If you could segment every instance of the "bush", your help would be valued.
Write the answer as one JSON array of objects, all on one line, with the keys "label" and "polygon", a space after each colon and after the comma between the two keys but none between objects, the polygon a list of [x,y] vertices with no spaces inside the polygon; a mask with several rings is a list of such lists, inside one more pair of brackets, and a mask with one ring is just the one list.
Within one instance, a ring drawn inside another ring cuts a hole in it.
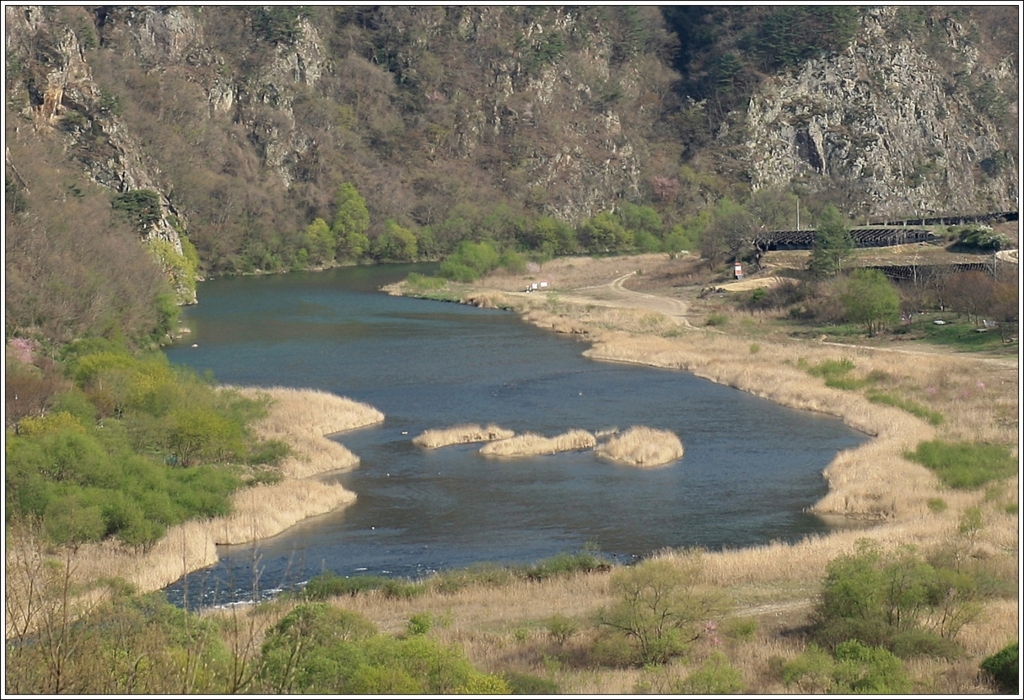
[{"label": "bush", "polygon": [[690,674],[682,681],[676,684],[672,690],[675,694],[698,695],[723,695],[741,692],[744,688],[743,678],[739,671],[732,666],[722,652],[716,651],[699,669]]},{"label": "bush", "polygon": [[442,277],[456,281],[468,283],[484,275],[498,267],[501,261],[501,257],[493,244],[487,241],[476,243],[464,241],[459,246],[455,253],[449,256],[442,263],[439,269],[439,273]]},{"label": "bush", "polygon": [[574,635],[578,632],[578,625],[572,620],[560,614],[556,614],[547,620],[546,626],[549,634],[559,645],[563,645]]},{"label": "bush", "polygon": [[433,626],[433,617],[428,613],[421,613],[412,616],[407,623],[406,630],[407,634],[411,636],[419,635],[423,635],[430,631]]},{"label": "bush", "polygon": [[903,656],[926,655],[950,658],[960,654],[953,642],[960,629],[980,614],[978,579],[974,574],[926,561],[912,548],[905,548],[885,558],[865,542],[857,554],[840,557],[829,562],[820,602],[815,613],[814,636],[818,642],[835,649],[847,641],[855,640],[870,646],[883,646]]},{"label": "bush", "polygon": [[623,645],[614,643],[616,638],[624,641],[630,662],[637,665],[660,664],[685,653],[691,643],[703,635],[703,623],[717,616],[718,600],[714,595],[700,595],[695,585],[702,565],[698,553],[691,553],[680,567],[666,561],[649,561],[617,571],[612,577],[610,583],[616,603],[600,612],[600,624],[610,631],[611,643],[608,648],[623,652]]},{"label": "bush", "polygon": [[962,250],[983,251],[997,251],[1007,247],[1009,242],[1005,235],[996,233],[989,227],[982,225],[963,226],[958,235],[955,247]]},{"label": "bush", "polygon": [[901,661],[885,648],[867,646],[855,640],[850,640],[837,647],[834,656],[837,663],[833,672],[833,693],[848,693],[888,695],[909,693],[911,689],[911,682],[904,669]]},{"label": "bush", "polygon": [[421,634],[400,639],[375,632],[374,626],[356,613],[335,608],[324,603],[307,603],[297,607],[269,631],[261,649],[259,689],[277,694],[301,692],[323,694],[509,694],[510,688],[503,679],[475,671],[458,648],[444,646]]},{"label": "bush", "polygon": [[503,674],[503,678],[509,687],[512,695],[556,695],[561,693],[558,684],[553,681],[529,674],[509,671]]},{"label": "bush", "polygon": [[474,564],[464,569],[458,570],[451,570],[438,573],[429,583],[440,593],[455,593],[471,585],[503,586],[511,582],[514,577],[514,573],[507,568],[492,564]]},{"label": "bush", "polygon": [[1019,672],[1018,649],[1019,643],[1014,641],[995,654],[984,659],[981,664],[980,669],[993,679],[1003,693],[1015,695],[1019,694]]},{"label": "bush", "polygon": [[526,578],[538,581],[561,576],[567,576],[577,573],[587,573],[595,571],[605,571],[611,568],[610,564],[598,555],[588,550],[574,554],[562,553],[540,561],[534,565],[525,569],[524,573]]},{"label": "bush", "polygon": [[344,577],[331,572],[325,572],[310,579],[303,590],[303,597],[308,600],[320,601],[331,597],[347,595],[356,595],[366,592],[379,590],[386,598],[411,598],[423,592],[426,587],[405,580],[373,575],[364,575],[349,577]]},{"label": "bush", "polygon": [[933,440],[919,443],[915,451],[905,453],[905,457],[921,464],[934,471],[946,486],[957,489],[976,489],[992,481],[1010,477],[1017,473],[1018,465],[1007,446],[967,442],[954,443],[941,440]]},{"label": "bush", "polygon": [[447,283],[445,279],[438,277],[425,276],[419,273],[410,273],[406,279],[406,283],[413,289],[419,291],[427,291],[443,289]]},{"label": "bush", "polygon": [[810,374],[824,379],[826,386],[848,390],[856,389],[866,384],[866,380],[859,380],[846,376],[856,367],[852,360],[845,358],[841,360],[828,360],[812,366],[807,366],[805,362],[800,364]]},{"label": "bush", "polygon": [[787,687],[796,685],[802,693],[861,694],[873,694],[888,695],[910,693],[911,683],[904,669],[902,662],[886,649],[863,644],[855,639],[839,644],[833,657],[812,643],[802,654],[782,666],[781,677]]}]

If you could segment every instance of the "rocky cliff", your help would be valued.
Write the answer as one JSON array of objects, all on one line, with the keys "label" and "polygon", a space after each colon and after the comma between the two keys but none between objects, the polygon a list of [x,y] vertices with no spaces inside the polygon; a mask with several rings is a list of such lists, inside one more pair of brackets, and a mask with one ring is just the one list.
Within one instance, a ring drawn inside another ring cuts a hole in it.
[{"label": "rocky cliff", "polygon": [[[420,253],[440,256],[500,202],[508,203],[508,228],[522,212],[578,223],[625,200],[654,205],[669,224],[720,195],[772,187],[836,201],[851,217],[1017,208],[1017,51],[994,50],[983,40],[997,30],[974,23],[975,15],[933,12],[911,27],[893,7],[860,13],[853,39],[847,47],[750,80],[746,106],[721,116],[692,99],[672,62],[680,41],[657,7],[238,7],[9,7],[5,8],[8,129],[27,129],[60,141],[92,179],[118,193],[146,190],[159,193],[159,215],[146,220],[144,238],[168,241],[180,257],[180,234],[188,232],[207,267],[229,271],[286,266],[304,226],[318,216],[331,221],[334,195],[341,181],[353,182],[367,199],[373,239],[389,220],[422,232]],[[679,130],[684,112],[712,134],[697,153],[686,150]],[[679,185],[696,171],[718,183],[700,198],[681,196]]]},{"label": "rocky cliff", "polygon": [[[912,212],[956,213],[1016,210],[1019,187],[1016,130],[1018,102],[1006,99],[998,87],[1015,85],[1018,79],[1017,56],[1005,56],[989,62],[982,60],[969,28],[951,18],[935,19],[929,29],[933,34],[931,53],[911,36],[891,36],[898,8],[881,8],[868,11],[852,44],[839,55],[808,61],[792,74],[776,76],[765,81],[751,100],[745,118],[749,131],[745,141],[754,187],[787,187],[794,182],[811,189],[830,189],[841,194],[848,211],[886,216]],[[946,56],[946,66],[935,58],[938,51]]]}]

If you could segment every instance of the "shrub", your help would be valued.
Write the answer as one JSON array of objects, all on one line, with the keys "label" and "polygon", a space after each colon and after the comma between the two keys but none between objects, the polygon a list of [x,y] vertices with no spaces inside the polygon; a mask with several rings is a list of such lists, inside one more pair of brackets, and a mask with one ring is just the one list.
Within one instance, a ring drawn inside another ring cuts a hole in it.
[{"label": "shrub", "polygon": [[373,575],[364,575],[349,577],[344,577],[331,572],[325,572],[310,579],[303,591],[303,597],[308,600],[323,600],[329,597],[348,595],[355,595],[366,592],[380,590],[385,597],[394,598],[410,598],[423,592],[426,588],[421,584],[416,584],[405,580]]},{"label": "shrub", "polygon": [[507,568],[493,564],[484,563],[472,565],[464,569],[456,570],[450,570],[438,573],[430,582],[434,589],[442,593],[455,593],[471,585],[503,586],[511,582],[514,577],[514,573]]},{"label": "shrub", "polygon": [[922,629],[911,629],[899,633],[894,636],[889,644],[894,655],[900,658],[905,659],[922,656],[945,659],[954,659],[962,657],[965,652],[953,641]]},{"label": "shrub", "polygon": [[556,695],[561,693],[558,684],[553,681],[529,674],[509,671],[504,673],[503,677],[513,695]]},{"label": "shrub", "polygon": [[1002,692],[1015,695],[1019,694],[1019,672],[1018,649],[1019,643],[1014,641],[995,654],[984,659],[979,668],[994,680]]},{"label": "shrub", "polygon": [[729,639],[743,642],[752,640],[757,632],[759,627],[756,619],[748,617],[733,617],[725,621],[722,630],[723,634]]},{"label": "shrub", "polygon": [[690,674],[673,688],[673,693],[691,695],[723,695],[741,692],[745,686],[741,673],[731,665],[725,655],[717,650],[710,658],[703,663],[699,669]]},{"label": "shrub", "polygon": [[839,389],[850,390],[861,388],[870,381],[866,379],[859,379],[847,376],[856,367],[852,360],[845,358],[841,360],[828,360],[812,366],[802,365],[808,373],[814,376],[824,378],[826,386]]},{"label": "shrub", "polygon": [[910,693],[911,683],[900,660],[884,648],[867,646],[855,640],[850,640],[837,647],[834,656],[837,663],[833,672],[833,692],[846,693],[889,695]]},{"label": "shrub", "polygon": [[831,676],[834,666],[834,662],[828,653],[812,643],[798,656],[782,665],[780,672],[781,681],[788,687],[796,685],[801,693],[824,693],[829,691],[831,684]]},{"label": "shrub", "polygon": [[578,632],[578,625],[572,620],[560,614],[556,614],[547,620],[546,626],[549,634],[559,645],[563,645],[574,635]]},{"label": "shrub", "polygon": [[611,635],[624,640],[630,653],[630,661],[638,665],[660,664],[685,653],[691,643],[703,635],[703,622],[716,616],[719,600],[713,595],[702,595],[695,586],[702,564],[698,553],[690,553],[681,567],[668,562],[653,560],[622,569],[613,575],[609,584],[616,603],[600,612],[600,624],[611,631]]},{"label": "shrub", "polygon": [[833,649],[852,639],[871,646],[883,646],[902,655],[922,654],[949,658],[958,654],[952,642],[962,627],[980,614],[978,581],[972,573],[929,563],[920,557],[913,548],[905,548],[885,558],[865,542],[858,553],[837,558],[828,564],[821,599],[815,614],[814,635],[817,641]]},{"label": "shrub", "polygon": [[810,644],[802,654],[782,666],[781,677],[786,686],[796,685],[802,693],[863,694],[878,694],[885,695],[910,693],[911,683],[901,661],[886,649],[863,644],[855,639],[839,644],[832,657],[814,644]]},{"label": "shrub", "polygon": [[406,279],[406,283],[413,289],[419,291],[426,291],[442,289],[447,285],[446,280],[440,277],[434,277],[423,275],[419,273],[410,273]]},{"label": "shrub", "polygon": [[439,274],[444,278],[462,282],[470,282],[498,267],[501,261],[501,257],[493,244],[487,241],[476,243],[464,241],[459,246],[456,252],[446,258],[442,263],[439,269]]},{"label": "shrub", "polygon": [[1007,446],[967,442],[954,443],[941,440],[920,442],[914,452],[905,453],[905,457],[932,469],[945,485],[957,489],[975,489],[992,481],[1009,477],[1017,472],[1018,466]]},{"label": "shrub", "polygon": [[997,251],[1006,247],[1009,242],[1005,235],[996,233],[989,226],[979,225],[970,225],[962,228],[959,232],[955,246],[959,249],[981,251]]},{"label": "shrub", "polygon": [[706,325],[712,327],[725,325],[728,319],[724,314],[718,313],[714,313],[708,316],[706,321]]},{"label": "shrub", "polygon": [[425,635],[433,626],[433,617],[428,613],[421,613],[412,616],[409,620],[406,627],[406,631],[408,635]]},{"label": "shrub", "polygon": [[610,564],[600,556],[590,551],[584,551],[574,554],[562,553],[543,560],[525,569],[525,576],[530,579],[539,581],[554,577],[567,576],[577,573],[587,573],[595,571],[604,571],[610,569]]}]

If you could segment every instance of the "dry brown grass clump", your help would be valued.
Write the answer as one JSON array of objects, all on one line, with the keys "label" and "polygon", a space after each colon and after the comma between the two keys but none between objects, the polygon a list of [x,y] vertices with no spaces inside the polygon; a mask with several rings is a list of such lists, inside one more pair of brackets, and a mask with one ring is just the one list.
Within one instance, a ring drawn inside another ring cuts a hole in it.
[{"label": "dry brown grass clump", "polygon": [[595,435],[583,430],[573,430],[553,437],[547,437],[533,433],[526,433],[513,437],[488,444],[481,448],[480,453],[487,456],[508,457],[524,457],[555,454],[561,452],[584,450],[593,448],[597,443]]},{"label": "dry brown grass clump", "polygon": [[502,428],[493,424],[482,426],[478,424],[462,424],[446,428],[428,430],[413,439],[413,444],[425,448],[434,449],[456,444],[479,442],[485,442],[508,439],[515,435],[514,431]]},{"label": "dry brown grass clump", "polygon": [[679,459],[684,455],[684,448],[679,438],[672,432],[665,430],[659,430],[641,426],[634,426],[597,447],[597,454],[615,461],[641,467],[649,467],[660,466]]},{"label": "dry brown grass clump", "polygon": [[269,398],[272,402],[267,416],[252,426],[258,438],[282,440],[291,446],[294,454],[283,461],[279,468],[286,478],[302,478],[330,471],[352,468],[358,464],[358,458],[345,447],[326,436],[379,423],[384,420],[384,414],[371,406],[323,391],[274,387],[270,388],[238,388],[239,393],[252,398]]}]

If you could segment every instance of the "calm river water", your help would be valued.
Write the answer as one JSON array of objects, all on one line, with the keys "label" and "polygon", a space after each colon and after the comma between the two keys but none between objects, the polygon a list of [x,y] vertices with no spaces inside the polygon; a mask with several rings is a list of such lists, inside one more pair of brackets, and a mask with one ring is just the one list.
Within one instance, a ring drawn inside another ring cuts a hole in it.
[{"label": "calm river water", "polygon": [[[866,439],[834,418],[797,411],[679,372],[591,361],[582,357],[583,343],[536,329],[507,312],[389,296],[376,290],[418,268],[411,266],[379,266],[273,276],[216,279],[199,286],[200,305],[186,309],[184,321],[194,332],[167,352],[172,362],[185,364],[228,384],[319,388],[371,404],[387,414],[384,424],[337,437],[362,459],[357,470],[334,476],[359,497],[352,507],[307,521],[255,546],[223,547],[220,564],[167,588],[171,601],[182,602],[187,582],[189,605],[221,604],[252,597],[254,568],[262,594],[297,585],[326,569],[342,575],[366,573],[413,577],[480,562],[525,563],[591,545],[618,559],[638,557],[669,546],[737,547],[797,538],[828,529],[824,523],[802,511],[826,492],[821,472],[836,453]],[[424,430],[465,422],[494,422],[511,429],[553,435],[576,427],[591,431],[640,425],[673,430],[687,448],[683,459],[664,468],[644,471],[601,461],[589,452],[516,460],[485,459],[472,444],[427,451],[413,447],[410,439]]]}]

